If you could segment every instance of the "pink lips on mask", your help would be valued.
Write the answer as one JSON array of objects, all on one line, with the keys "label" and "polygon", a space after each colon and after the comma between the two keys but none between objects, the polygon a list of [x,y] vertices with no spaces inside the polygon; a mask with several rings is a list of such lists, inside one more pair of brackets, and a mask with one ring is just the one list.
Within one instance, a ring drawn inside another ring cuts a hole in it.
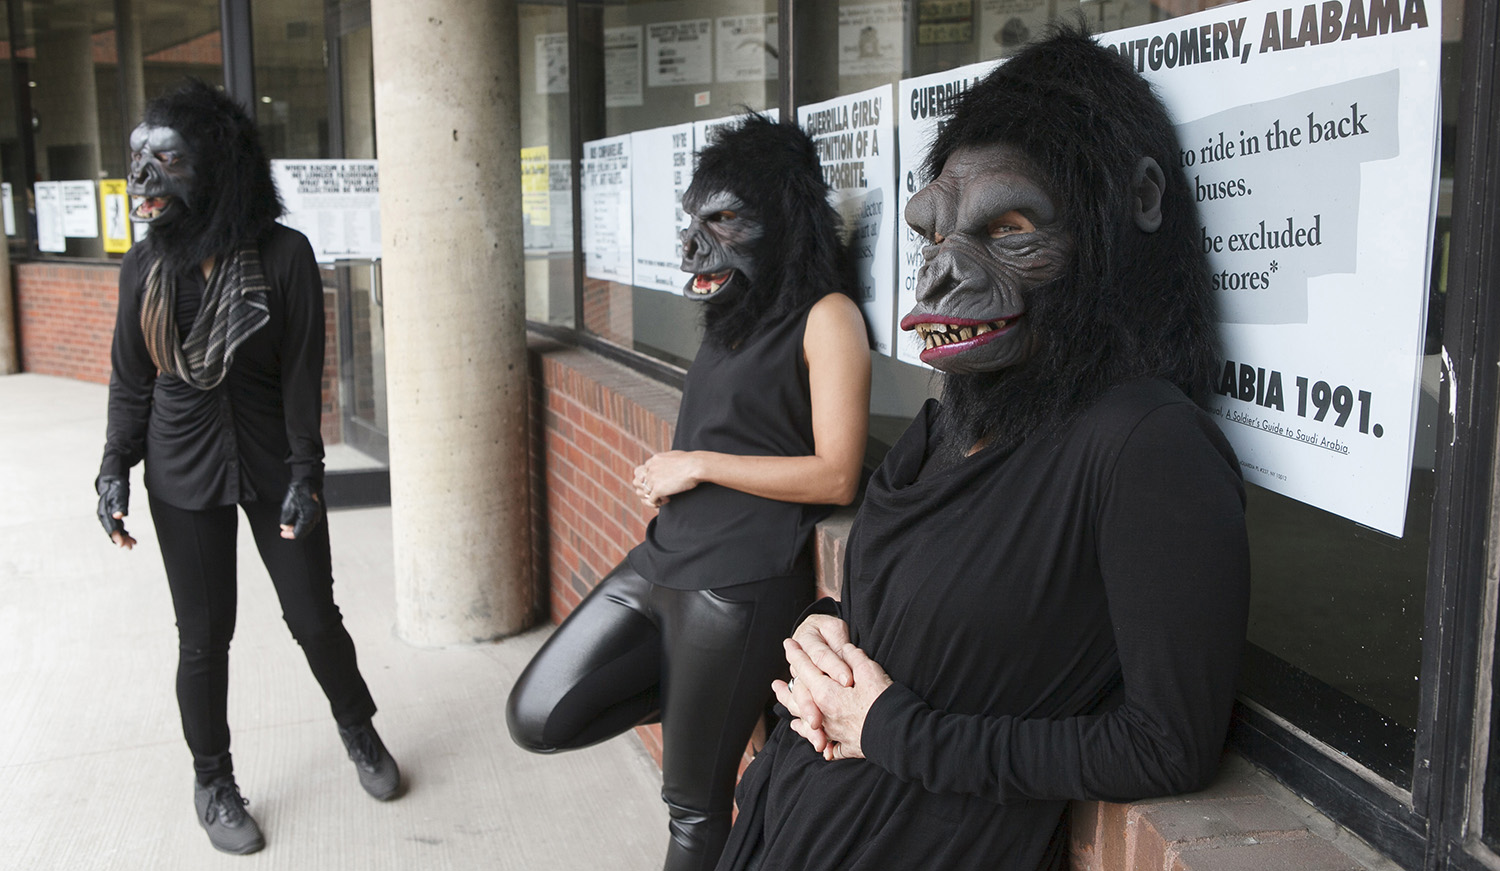
[{"label": "pink lips on mask", "polygon": [[1022,315],[1018,315],[990,321],[962,318],[945,319],[934,315],[908,315],[901,320],[901,330],[917,332],[926,346],[919,356],[926,363],[958,355],[979,347],[1009,332]]}]

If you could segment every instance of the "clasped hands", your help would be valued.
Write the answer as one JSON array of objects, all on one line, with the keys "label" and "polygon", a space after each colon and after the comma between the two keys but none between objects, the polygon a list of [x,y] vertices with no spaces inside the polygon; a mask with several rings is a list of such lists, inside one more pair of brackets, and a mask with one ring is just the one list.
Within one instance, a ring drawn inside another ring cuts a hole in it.
[{"label": "clasped hands", "polygon": [[694,452],[673,450],[654,455],[634,470],[632,484],[640,500],[649,507],[659,507],[670,501],[670,496],[692,489],[702,482]]},{"label": "clasped hands", "polygon": [[827,760],[864,758],[861,739],[865,719],[874,702],[893,682],[880,665],[850,642],[847,624],[834,616],[815,614],[805,619],[792,636],[783,642],[792,677],[791,683],[775,680],[772,687],[777,699],[794,717],[789,726]]}]

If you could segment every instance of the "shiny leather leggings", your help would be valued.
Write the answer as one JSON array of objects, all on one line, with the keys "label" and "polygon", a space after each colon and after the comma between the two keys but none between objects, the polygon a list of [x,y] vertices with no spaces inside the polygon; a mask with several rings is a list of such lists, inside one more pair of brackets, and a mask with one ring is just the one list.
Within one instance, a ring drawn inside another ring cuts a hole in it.
[{"label": "shiny leather leggings", "polygon": [[814,592],[810,568],[792,575],[709,591],[680,591],[650,583],[623,562],[581,603],[544,644],[521,675],[508,698],[507,719],[512,739],[527,749],[544,754],[592,745],[636,726],[660,721],[663,729],[663,798],[669,809],[671,838],[664,867],[668,871],[701,871],[715,866],[730,827],[735,782],[742,753],[770,694],[769,684],[787,668],[781,643]]}]

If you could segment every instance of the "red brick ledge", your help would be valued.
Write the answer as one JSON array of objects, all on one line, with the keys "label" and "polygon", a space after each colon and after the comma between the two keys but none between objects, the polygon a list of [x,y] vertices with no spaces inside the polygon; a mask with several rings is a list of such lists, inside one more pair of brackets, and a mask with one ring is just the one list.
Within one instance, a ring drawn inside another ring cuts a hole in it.
[{"label": "red brick ledge", "polygon": [[1243,758],[1227,753],[1216,781],[1206,790],[1188,795],[1126,804],[1075,801],[1071,808],[1071,866],[1074,871],[1398,871],[1396,866]]},{"label": "red brick ledge", "polygon": [[[579,349],[542,340],[532,340],[532,373],[540,392],[543,473],[533,479],[541,484],[537,519],[548,525],[552,547],[539,558],[548,562],[554,623],[559,621],[642,532],[647,515],[620,476],[626,467],[669,445],[680,393],[632,370]],[[1241,757],[1229,753],[1213,786],[1197,794],[1125,804],[1077,801],[1070,807],[1072,871],[1395,871],[1399,869]],[[819,525],[814,540],[818,595],[837,595],[854,508],[843,508]],[[660,733],[653,727],[636,732],[660,764]]]}]

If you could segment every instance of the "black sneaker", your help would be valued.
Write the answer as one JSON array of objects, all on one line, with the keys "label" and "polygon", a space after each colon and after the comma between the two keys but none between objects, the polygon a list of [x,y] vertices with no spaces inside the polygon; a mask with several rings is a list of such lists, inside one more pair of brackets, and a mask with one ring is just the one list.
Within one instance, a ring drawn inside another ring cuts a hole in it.
[{"label": "black sneaker", "polygon": [[240,855],[253,853],[263,849],[265,842],[259,826],[245,809],[248,801],[242,797],[232,776],[225,775],[218,778],[207,785],[195,781],[194,800],[198,821],[205,830],[213,846],[223,852]]},{"label": "black sneaker", "polygon": [[396,762],[384,745],[372,724],[368,722],[352,727],[339,726],[339,733],[347,750],[349,758],[354,762],[361,785],[367,793],[379,800],[384,801],[396,798],[401,789],[401,776]]}]

